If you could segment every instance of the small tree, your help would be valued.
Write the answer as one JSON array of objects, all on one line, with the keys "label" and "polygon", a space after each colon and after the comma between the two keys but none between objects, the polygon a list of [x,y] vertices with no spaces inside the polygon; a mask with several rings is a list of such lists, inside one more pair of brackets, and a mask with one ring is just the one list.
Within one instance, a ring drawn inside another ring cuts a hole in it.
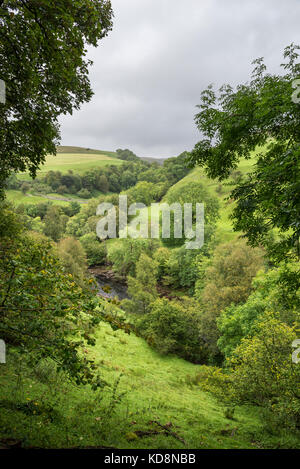
[{"label": "small tree", "polygon": [[145,254],[142,253],[136,266],[136,278],[128,276],[128,292],[132,300],[125,303],[126,309],[131,309],[131,312],[143,314],[147,313],[150,309],[150,305],[157,297],[156,284],[158,272],[157,263]]},{"label": "small tree", "polygon": [[87,264],[85,252],[80,242],[74,238],[70,237],[61,240],[58,244],[57,249],[60,260],[66,271],[72,275],[79,285],[83,285],[85,276],[87,271]]},{"label": "small tree", "polygon": [[102,242],[97,238],[96,234],[91,232],[86,234],[80,238],[80,242],[82,245],[86,254],[88,263],[90,265],[98,265],[103,264],[106,259],[107,250],[106,249],[106,243]]},{"label": "small tree", "polygon": [[197,363],[205,363],[207,356],[207,348],[199,333],[199,306],[195,301],[188,298],[183,298],[180,302],[176,301],[170,301],[164,298],[158,299],[152,304],[151,311],[140,320],[138,324],[140,329],[148,342],[152,346],[161,353],[166,354],[175,354],[187,360]]},{"label": "small tree", "polygon": [[231,243],[219,245],[215,250],[209,266],[205,263],[206,269],[202,272],[200,263],[200,275],[196,285],[196,295],[202,307],[203,312],[201,316],[200,323],[201,330],[209,345],[212,357],[219,357],[219,350],[217,346],[217,342],[220,336],[216,320],[224,309],[232,304],[239,304],[246,301],[252,290],[252,281],[258,271],[263,265],[263,253],[261,249],[248,246],[245,240],[239,240]]},{"label": "small tree", "polygon": [[30,185],[28,183],[24,182],[21,187],[21,190],[24,195],[30,190]]},{"label": "small tree", "polygon": [[258,325],[258,333],[252,338],[244,339],[239,347],[235,349],[233,357],[228,361],[228,365],[231,369],[232,375],[231,400],[237,404],[253,404],[267,408],[275,418],[277,422],[276,431],[283,425],[299,429],[300,421],[300,391],[299,387],[300,377],[300,366],[294,363],[291,356],[293,351],[292,344],[297,337],[295,330],[277,319],[275,314],[266,314]]},{"label": "small tree", "polygon": [[58,242],[61,237],[63,233],[64,229],[64,225],[61,213],[58,207],[54,206],[49,206],[46,215],[44,219],[44,231],[45,235],[50,237],[52,240]]},{"label": "small tree", "polygon": [[107,178],[106,175],[102,174],[103,175],[100,175],[98,182],[98,188],[101,192],[106,193],[109,191],[109,183]]}]

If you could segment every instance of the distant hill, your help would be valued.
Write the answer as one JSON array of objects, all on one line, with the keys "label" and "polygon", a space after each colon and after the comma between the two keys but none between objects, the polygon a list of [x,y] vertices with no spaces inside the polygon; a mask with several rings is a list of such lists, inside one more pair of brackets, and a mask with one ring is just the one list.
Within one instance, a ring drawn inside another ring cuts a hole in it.
[{"label": "distant hill", "polygon": [[141,159],[142,160],[149,163],[159,163],[157,164],[162,165],[165,159],[161,158],[145,157],[140,157]]},{"label": "distant hill", "polygon": [[57,148],[56,146],[57,153],[62,153],[67,154],[71,153],[72,154],[98,154],[105,155],[116,158],[117,156],[115,152],[99,150],[89,148],[73,146],[58,146]]},{"label": "distant hill", "polygon": [[[89,148],[74,146],[58,146],[57,149],[57,153],[70,154],[95,154],[106,155],[113,158],[117,158],[117,156],[116,152],[99,150]],[[163,164],[164,158],[148,157],[140,157],[143,161],[151,163],[155,162],[161,165]]]}]

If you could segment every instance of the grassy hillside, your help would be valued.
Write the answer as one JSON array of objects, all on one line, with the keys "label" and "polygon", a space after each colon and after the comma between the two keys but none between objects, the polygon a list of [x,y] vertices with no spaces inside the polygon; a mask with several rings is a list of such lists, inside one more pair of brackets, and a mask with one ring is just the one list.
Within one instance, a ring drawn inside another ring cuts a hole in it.
[{"label": "grassy hillside", "polygon": [[[51,155],[46,158],[46,162],[42,165],[40,171],[38,171],[37,176],[41,176],[45,174],[49,171],[59,171],[63,174],[71,170],[76,174],[81,174],[90,169],[101,168],[107,165],[115,165],[122,164],[122,160],[120,160],[115,157],[100,153],[63,153],[59,152],[56,156]],[[18,175],[18,178],[24,180],[30,180],[30,177],[27,173]]]},{"label": "grassy hillside", "polygon": [[92,149],[74,146],[59,146],[55,149],[57,150],[57,154],[70,154],[68,153],[75,154],[92,154],[105,155],[113,158],[117,158],[117,154],[115,152]]},{"label": "grassy hillside", "polygon": [[[22,204],[36,204],[40,203],[45,202],[48,200],[52,200],[55,204],[56,205],[68,205],[69,201],[59,200],[55,197],[60,197],[56,194],[55,194],[45,197],[37,195],[28,194],[24,195],[21,191],[13,190],[7,190],[6,192],[6,196],[9,201],[13,202],[16,206]],[[53,197],[53,199],[50,199],[50,197]],[[74,200],[78,200],[75,197]]]},{"label": "grassy hillside", "polygon": [[[6,366],[1,365],[0,384],[0,400],[2,408],[0,414],[0,434],[2,438],[14,437],[21,440],[28,446],[79,446],[96,445],[123,448],[234,448],[272,447],[278,444],[289,446],[296,443],[282,440],[277,436],[270,437],[262,432],[262,421],[256,409],[237,409],[234,420],[227,419],[224,414],[225,409],[209,394],[201,390],[201,385],[191,385],[192,378],[202,368],[175,357],[162,357],[155,352],[141,339],[133,335],[128,336],[122,331],[113,332],[108,325],[103,324],[97,332],[97,345],[88,350],[88,357],[94,357],[99,365],[103,378],[112,386],[97,394],[92,392],[89,387],[75,387],[66,384],[65,380],[54,379],[46,368],[39,368],[34,372],[42,381],[46,381],[46,375],[50,377],[49,388],[44,384],[37,384],[27,377],[17,385],[14,375],[18,374],[18,365],[22,370],[22,376],[26,375],[24,367],[13,362],[13,354],[9,354],[11,364]],[[149,421],[156,421],[168,427],[177,437],[162,433],[162,428]],[[19,410],[11,408],[9,402],[3,401],[9,396],[15,399]],[[114,385],[120,376],[118,388],[113,392]],[[54,402],[56,411],[48,415]]]},{"label": "grassy hillside", "polygon": [[[229,241],[237,237],[237,233],[233,232],[232,223],[229,217],[233,208],[233,203],[229,200],[227,200],[232,190],[234,182],[232,178],[221,183],[217,180],[213,180],[207,177],[203,169],[199,167],[196,167],[185,177],[176,184],[170,188],[170,192],[175,188],[182,187],[192,182],[198,182],[204,185],[210,193],[218,198],[220,203],[220,219],[217,225],[217,237],[223,242]],[[249,173],[253,164],[253,160],[242,160],[237,170],[244,174]]]}]

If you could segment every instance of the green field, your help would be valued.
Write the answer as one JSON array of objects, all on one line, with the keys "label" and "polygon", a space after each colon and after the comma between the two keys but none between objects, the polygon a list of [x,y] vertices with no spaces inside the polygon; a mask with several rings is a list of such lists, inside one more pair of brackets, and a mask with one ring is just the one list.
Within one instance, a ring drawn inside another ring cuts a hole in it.
[{"label": "green field", "polygon": [[[13,190],[7,190],[6,192],[6,196],[9,201],[14,203],[15,205],[26,204],[37,204],[43,202],[47,202],[47,197],[40,196],[36,195],[30,195],[32,194],[24,195],[21,191]],[[68,205],[69,203],[68,201],[54,200],[52,200],[55,205]],[[53,194],[56,195],[57,197],[57,194]]]},{"label": "green field", "polygon": [[[107,446],[119,448],[250,448],[273,447],[277,445],[294,447],[298,443],[280,435],[270,436],[262,430],[263,419],[258,410],[253,408],[238,408],[232,420],[224,416],[224,407],[209,394],[201,389],[201,385],[191,385],[191,378],[201,369],[201,365],[195,365],[175,357],[163,357],[148,346],[144,340],[133,335],[128,335],[121,331],[113,332],[109,325],[103,324],[96,333],[97,341],[96,346],[88,349],[88,358],[95,358],[103,378],[112,388],[107,387],[98,394],[91,391],[88,386],[77,387],[67,384],[65,380],[51,379],[48,387],[31,379],[28,369],[20,364],[22,375],[27,377],[17,385],[15,376],[18,370],[13,354],[9,354],[9,362],[7,366],[1,365],[0,384],[0,400],[2,406],[0,414],[0,436],[7,438],[11,437],[22,440],[26,446],[60,447],[69,446]],[[179,438],[161,433],[161,428],[150,422],[154,420],[169,427]],[[41,413],[42,407],[54,405],[57,412],[51,419]],[[9,395],[20,406],[13,410],[5,400]],[[37,370],[42,381],[46,381],[45,370]],[[112,392],[114,385],[120,376],[120,382],[116,392]],[[146,435],[154,429],[158,434]]]},{"label": "green field", "polygon": [[109,151],[96,150],[94,149],[80,147],[74,146],[58,146],[56,150],[57,150],[57,154],[62,154],[60,153],[66,154],[70,153],[75,154],[90,154],[105,155],[113,158],[117,158],[117,154],[115,152]]},{"label": "green field", "polygon": [[[99,168],[109,165],[119,165],[123,163],[123,161],[111,156],[105,154],[83,153],[57,153],[56,157],[52,155],[46,157],[46,162],[42,165],[40,170],[37,173],[37,177],[43,176],[49,171],[59,171],[63,174],[71,170],[76,174],[81,174],[90,169]],[[28,173],[18,174],[18,178],[22,180],[31,180]]]}]

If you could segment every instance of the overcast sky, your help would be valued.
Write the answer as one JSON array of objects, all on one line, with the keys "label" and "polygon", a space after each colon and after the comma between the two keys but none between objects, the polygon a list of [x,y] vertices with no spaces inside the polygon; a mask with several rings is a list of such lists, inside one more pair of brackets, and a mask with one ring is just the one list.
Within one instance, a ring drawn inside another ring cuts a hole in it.
[{"label": "overcast sky", "polygon": [[185,150],[191,150],[200,137],[193,121],[201,91],[210,83],[220,85],[226,82],[234,84],[248,80],[252,68],[251,61],[255,58],[263,56],[269,69],[278,72],[284,47],[292,42],[300,44],[300,0],[166,0],[112,0],[114,15],[114,26],[108,37],[101,41],[98,48],[89,49],[89,57],[95,62],[90,72],[92,87],[95,93],[90,103],[85,104],[80,111],[61,119],[62,145],[73,145],[106,150],[114,150],[118,148],[129,148],[140,156],[165,157],[178,155]]}]

